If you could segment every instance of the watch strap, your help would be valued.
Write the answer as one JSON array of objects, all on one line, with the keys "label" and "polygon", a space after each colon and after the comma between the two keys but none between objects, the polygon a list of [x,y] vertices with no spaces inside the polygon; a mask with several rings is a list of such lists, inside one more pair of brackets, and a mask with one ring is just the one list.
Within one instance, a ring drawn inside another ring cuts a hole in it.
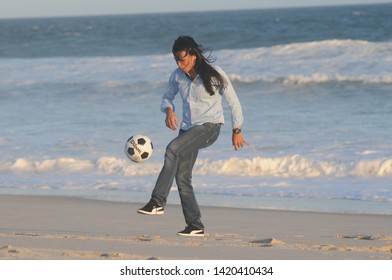
[{"label": "watch strap", "polygon": [[241,133],[241,129],[240,128],[236,128],[234,129],[233,130],[233,134],[240,134]]}]

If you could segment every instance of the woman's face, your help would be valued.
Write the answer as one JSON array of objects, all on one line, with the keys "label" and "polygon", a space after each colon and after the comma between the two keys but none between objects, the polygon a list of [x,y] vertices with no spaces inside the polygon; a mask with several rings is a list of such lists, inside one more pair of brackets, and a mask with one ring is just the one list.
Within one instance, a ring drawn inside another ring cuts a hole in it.
[{"label": "woman's face", "polygon": [[174,58],[179,68],[185,73],[189,73],[195,68],[196,62],[196,57],[195,55],[191,55],[185,51],[180,51],[176,53],[175,52]]}]

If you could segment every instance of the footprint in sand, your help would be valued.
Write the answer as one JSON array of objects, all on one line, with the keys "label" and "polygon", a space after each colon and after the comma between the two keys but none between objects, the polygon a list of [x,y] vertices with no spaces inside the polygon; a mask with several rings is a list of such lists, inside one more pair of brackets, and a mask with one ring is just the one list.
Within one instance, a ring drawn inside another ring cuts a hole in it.
[{"label": "footprint in sand", "polygon": [[134,238],[134,240],[138,241],[149,242],[159,239],[160,239],[160,236],[155,236],[143,235],[139,235]]},{"label": "footprint in sand", "polygon": [[249,241],[249,243],[251,246],[266,247],[272,247],[272,245],[277,245],[284,244],[286,243],[282,241],[274,238],[267,238],[265,239],[255,240]]},{"label": "footprint in sand", "polygon": [[7,251],[7,253],[11,253],[18,254],[19,252],[18,250],[13,248],[10,246],[7,245],[5,246],[0,247],[0,251]]},{"label": "footprint in sand", "polygon": [[348,239],[366,240],[376,240],[381,238],[381,236],[369,235],[358,235],[360,234],[354,235],[345,235],[341,234],[343,235],[337,235],[337,238]]}]

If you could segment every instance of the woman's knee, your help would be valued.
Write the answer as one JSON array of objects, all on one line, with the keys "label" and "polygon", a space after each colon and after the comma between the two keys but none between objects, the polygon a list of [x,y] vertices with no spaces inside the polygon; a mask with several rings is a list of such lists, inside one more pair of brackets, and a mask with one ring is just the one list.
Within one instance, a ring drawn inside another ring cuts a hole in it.
[{"label": "woman's knee", "polygon": [[181,150],[182,146],[180,142],[176,140],[178,139],[176,138],[170,142],[167,146],[166,149],[166,153],[171,154],[177,156],[178,156]]}]

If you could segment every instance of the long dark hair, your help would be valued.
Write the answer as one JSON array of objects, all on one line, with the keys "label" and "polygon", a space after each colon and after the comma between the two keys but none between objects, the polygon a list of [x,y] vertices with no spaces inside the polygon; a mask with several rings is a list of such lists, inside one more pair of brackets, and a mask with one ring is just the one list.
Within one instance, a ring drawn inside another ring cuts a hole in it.
[{"label": "long dark hair", "polygon": [[196,56],[196,62],[195,69],[201,78],[203,82],[205,88],[207,92],[211,95],[215,94],[214,88],[217,88],[221,92],[225,88],[227,83],[223,76],[210,64],[214,62],[214,60],[211,56],[210,50],[208,56],[203,55],[209,50],[203,48],[201,45],[197,44],[193,38],[189,36],[179,36],[175,41],[173,45],[172,50],[173,55],[175,55],[181,51],[186,51],[187,54]]}]

